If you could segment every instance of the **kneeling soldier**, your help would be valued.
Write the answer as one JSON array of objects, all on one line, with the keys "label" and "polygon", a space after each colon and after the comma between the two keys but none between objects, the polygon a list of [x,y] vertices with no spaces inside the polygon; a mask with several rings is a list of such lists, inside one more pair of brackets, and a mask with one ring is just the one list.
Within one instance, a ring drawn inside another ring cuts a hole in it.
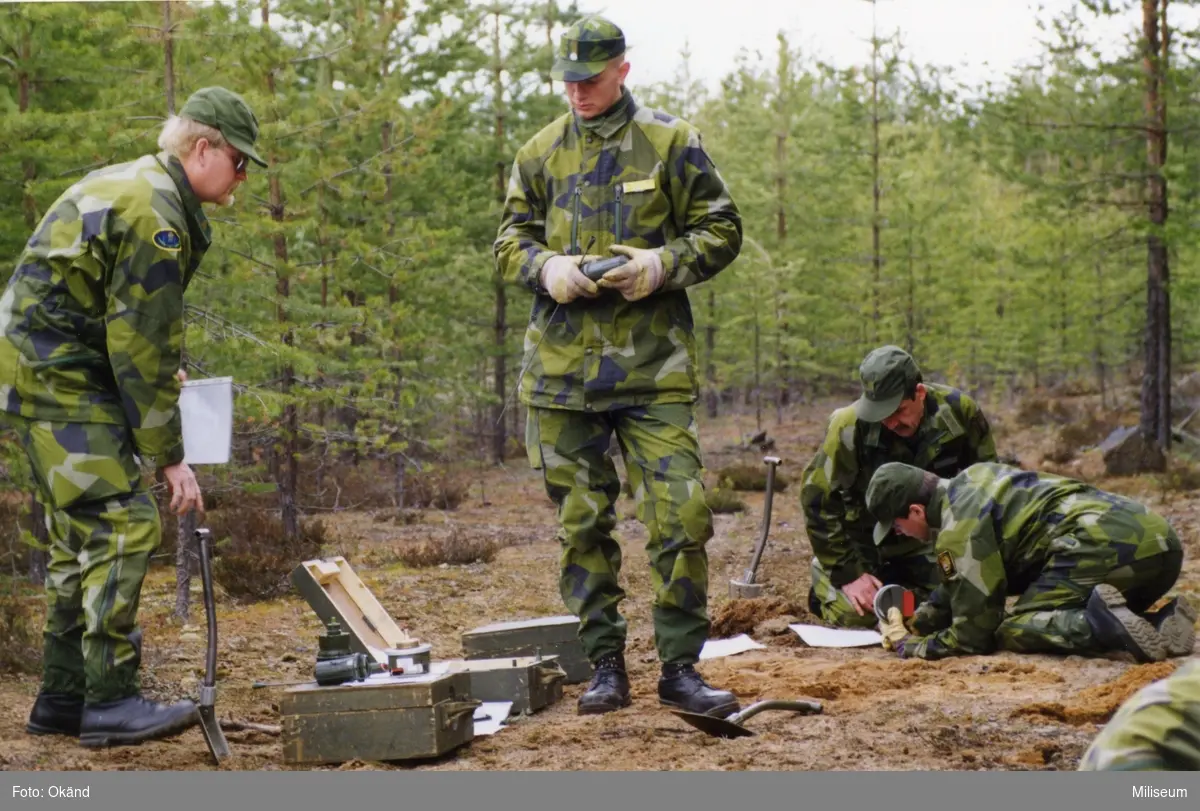
[{"label": "kneeling soldier", "polygon": [[[888,463],[875,472],[867,490],[867,506],[878,522],[875,532],[880,538],[893,529],[908,536],[928,539],[937,529],[935,552],[943,581],[910,621],[912,632],[885,624],[885,637],[901,657],[936,659],[954,655],[991,653],[996,647],[1013,651],[1095,655],[1111,650],[1127,650],[1143,663],[1192,652],[1196,611],[1181,597],[1149,619],[1141,615],[1173,586],[1181,570],[1183,553],[1179,539],[1167,521],[1138,503],[1073,480],[992,463],[975,464],[949,481],[906,464]],[[1020,595],[1010,615],[1005,616],[1005,598]]]}]

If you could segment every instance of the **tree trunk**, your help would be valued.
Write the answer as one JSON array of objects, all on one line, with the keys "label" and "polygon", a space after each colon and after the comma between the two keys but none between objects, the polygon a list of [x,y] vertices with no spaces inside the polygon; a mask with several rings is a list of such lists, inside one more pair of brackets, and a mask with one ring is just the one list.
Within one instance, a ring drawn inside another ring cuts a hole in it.
[{"label": "tree trunk", "polygon": [[173,33],[171,15],[171,0],[163,0],[162,5],[163,23],[164,65],[164,89],[168,115],[174,115],[176,111],[175,94]]},{"label": "tree trunk", "polygon": [[1150,227],[1147,237],[1147,296],[1144,353],[1145,364],[1141,395],[1140,427],[1145,439],[1156,442],[1163,451],[1169,449],[1171,424],[1170,411],[1171,337],[1168,252],[1164,231],[1168,216],[1167,183],[1162,171],[1167,155],[1166,110],[1166,79],[1169,32],[1166,19],[1168,0],[1142,0],[1143,18],[1143,65],[1146,83],[1145,91],[1147,165],[1147,211]]},{"label": "tree trunk", "polygon": [[[492,437],[491,450],[492,462],[497,465],[503,464],[507,442],[506,426],[502,416],[507,399],[507,339],[508,333],[506,291],[503,280],[497,272],[494,278],[495,297],[494,308],[494,349],[493,368],[495,404],[492,409],[491,430]],[[503,204],[506,192],[504,151],[505,141],[505,123],[504,88],[502,80],[503,62],[500,40],[501,26],[500,14],[498,10],[494,14],[493,45],[493,97],[495,108],[494,132],[496,156],[496,200]]]},{"label": "tree trunk", "polygon": [[[298,484],[298,418],[297,407],[292,397],[295,379],[295,368],[289,363],[283,367],[281,378],[281,393],[285,404],[282,425],[282,444],[278,478],[281,515],[285,540],[293,543],[299,536],[299,519],[296,499]],[[274,253],[277,263],[276,297],[278,322],[285,325],[289,322],[286,305],[290,294],[290,284],[286,236],[281,227],[273,236]],[[271,150],[269,182],[269,200],[272,220],[281,224],[285,218],[285,206],[278,170],[278,150]],[[261,18],[264,31],[270,29],[269,0],[261,0]],[[274,98],[276,91],[274,68],[269,68],[266,76],[269,94]],[[294,333],[292,329],[284,327],[284,343],[289,347],[294,344]]]},{"label": "tree trunk", "polygon": [[881,309],[881,287],[882,283],[881,232],[880,210],[881,206],[880,147],[880,123],[878,97],[878,67],[879,41],[876,34],[874,22],[875,2],[872,0],[873,27],[872,36],[872,72],[871,77],[872,99],[872,144],[871,148],[873,205],[872,212],[872,344],[879,344]]},{"label": "tree trunk", "polygon": [[[19,66],[17,74],[18,92],[18,110],[22,115],[28,111],[30,100],[30,79],[27,67],[32,57],[31,35],[26,27],[20,32],[19,49]],[[31,230],[36,226],[38,221],[36,201],[30,192],[31,183],[36,177],[36,165],[32,159],[27,158],[22,161],[23,188],[22,205],[26,229]]]}]

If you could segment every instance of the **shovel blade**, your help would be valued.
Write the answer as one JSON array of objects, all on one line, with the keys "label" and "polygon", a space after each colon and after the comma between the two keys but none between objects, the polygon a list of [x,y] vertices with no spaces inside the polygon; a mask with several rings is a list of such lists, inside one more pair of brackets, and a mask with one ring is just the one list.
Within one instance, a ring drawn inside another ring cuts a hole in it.
[{"label": "shovel blade", "polygon": [[671,710],[674,714],[690,725],[711,736],[729,739],[756,735],[752,731],[736,723],[724,719],[698,713],[694,713],[678,710]]},{"label": "shovel blade", "polygon": [[210,706],[200,706],[199,711],[202,731],[209,749],[217,765],[230,756],[230,750],[226,739],[223,734],[214,708]]}]

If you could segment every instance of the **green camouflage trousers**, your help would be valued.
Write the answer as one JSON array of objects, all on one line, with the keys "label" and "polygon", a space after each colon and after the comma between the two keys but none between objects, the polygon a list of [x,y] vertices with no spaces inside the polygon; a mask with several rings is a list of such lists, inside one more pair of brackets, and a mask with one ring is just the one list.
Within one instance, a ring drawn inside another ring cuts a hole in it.
[{"label": "green camouflage trousers", "polygon": [[[905,538],[903,545],[888,549],[889,555],[877,569],[871,572],[886,585],[897,584],[912,590],[918,602],[924,600],[941,581],[940,571],[937,565],[932,543]],[[815,555],[811,564],[811,587],[809,601],[810,612],[834,626],[852,628],[874,628],[879,620],[870,609],[860,616],[842,590],[834,586],[828,574]]]},{"label": "green camouflage trousers", "polygon": [[1095,639],[1085,617],[1085,605],[1095,586],[1106,582],[1121,591],[1130,610],[1142,614],[1174,585],[1181,570],[1183,556],[1181,542],[1168,521],[1133,501],[1106,493],[1111,509],[1071,516],[1071,525],[1051,543],[1053,553],[1034,582],[1025,589],[995,634],[998,648],[1020,652],[1049,652],[1087,655],[1103,652],[1104,648]]},{"label": "green camouflage trousers", "polygon": [[88,703],[114,700],[138,693],[142,633],[136,622],[141,587],[147,571],[149,556],[160,544],[161,528],[157,506],[142,482],[128,428],[105,424],[45,422],[10,418],[26,451],[46,514],[51,546],[46,583],[48,606],[44,635],[43,691],[83,696]]},{"label": "green camouflage trousers", "polygon": [[708,636],[707,595],[708,560],[705,545],[713,533],[712,514],[705,502],[699,446],[692,404],[663,404],[593,413],[530,407],[527,428],[527,446],[533,467],[542,469],[547,493],[558,508],[561,544],[560,590],[567,609],[580,618],[579,637],[590,660],[624,650],[627,627],[617,607],[625,595],[618,582],[622,558],[621,547],[612,535],[617,522],[615,505],[620,493],[620,482],[608,449],[614,431],[622,452],[638,518],[649,530],[646,546],[654,589],[653,617],[658,654],[663,663],[695,663]]},{"label": "green camouflage trousers", "polygon": [[1147,685],[1126,701],[1093,741],[1081,760],[1079,771],[1200,771],[1200,661],[1193,660],[1181,667],[1168,677]]}]

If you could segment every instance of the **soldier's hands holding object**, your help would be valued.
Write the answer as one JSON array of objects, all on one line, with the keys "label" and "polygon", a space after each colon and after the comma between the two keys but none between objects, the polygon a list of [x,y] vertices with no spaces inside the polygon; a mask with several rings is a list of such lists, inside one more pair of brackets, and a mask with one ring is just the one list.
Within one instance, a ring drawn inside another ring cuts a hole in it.
[{"label": "soldier's hands holding object", "polygon": [[627,301],[637,301],[658,290],[665,282],[665,272],[659,252],[655,250],[638,248],[622,245],[613,245],[608,248],[611,253],[626,256],[630,261],[606,273],[599,282],[599,286],[617,290]]},{"label": "soldier's hands holding object", "polygon": [[186,463],[179,463],[162,468],[163,475],[167,481],[172,497],[168,508],[176,515],[181,517],[191,510],[195,510],[202,515],[205,512],[200,488],[192,471]]},{"label": "soldier's hands holding object", "polygon": [[541,270],[541,284],[558,304],[567,304],[580,297],[594,298],[600,293],[597,284],[586,277],[580,269],[580,263],[588,257],[568,256],[559,254],[552,257],[545,262]]},{"label": "soldier's hands holding object", "polygon": [[900,608],[894,606],[888,609],[886,620],[881,622],[880,627],[884,649],[897,651],[904,658],[903,643],[911,635],[904,623],[903,613]]},{"label": "soldier's hands holding object", "polygon": [[858,615],[863,616],[874,611],[873,604],[876,592],[884,585],[879,579],[869,573],[865,573],[841,588]]}]

